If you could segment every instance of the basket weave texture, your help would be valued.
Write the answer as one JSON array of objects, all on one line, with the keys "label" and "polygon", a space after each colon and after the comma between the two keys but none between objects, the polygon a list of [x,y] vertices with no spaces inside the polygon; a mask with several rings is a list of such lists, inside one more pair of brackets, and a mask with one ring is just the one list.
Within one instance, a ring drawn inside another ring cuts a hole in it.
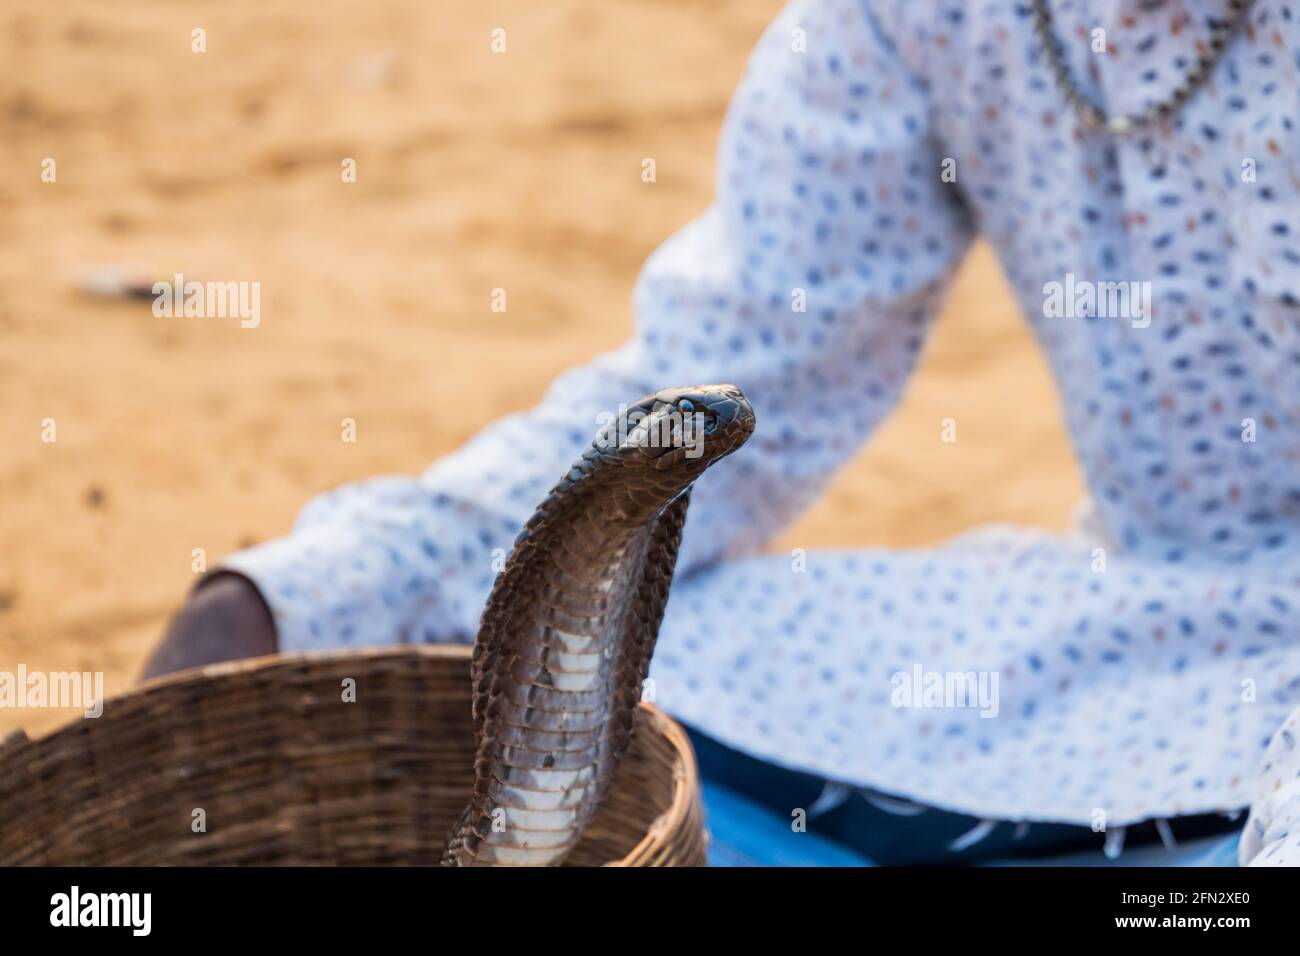
[{"label": "basket weave texture", "polygon": [[[471,726],[469,647],[438,645],[263,659],[218,665],[165,678],[106,701],[100,719],[79,719],[47,736],[30,741],[20,732],[0,743],[0,865],[425,865],[437,863],[445,840],[468,799],[475,747]],[[695,758],[682,728],[650,704],[641,704],[632,741],[608,797],[568,860],[568,865],[661,866],[705,865],[705,838]],[[343,702],[345,680],[355,680],[355,702]],[[206,828],[196,833],[199,809]]]}]

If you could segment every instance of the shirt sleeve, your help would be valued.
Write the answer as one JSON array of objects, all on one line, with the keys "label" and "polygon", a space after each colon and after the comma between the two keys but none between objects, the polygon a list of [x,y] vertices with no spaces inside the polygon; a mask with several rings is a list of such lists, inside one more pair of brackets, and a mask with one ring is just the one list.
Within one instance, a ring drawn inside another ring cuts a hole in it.
[{"label": "shirt sleeve", "polygon": [[289,535],[232,556],[225,567],[251,577],[273,608],[282,650],[471,638],[495,574],[530,512],[620,405],[664,386],[727,382],[741,386],[755,410],[758,430],[745,449],[705,474],[696,487],[678,566],[680,576],[707,563],[755,551],[810,502],[896,401],[973,229],[956,186],[941,177],[943,158],[930,125],[927,96],[857,0],[798,0],[783,11],[762,37],[726,117],[719,148],[715,201],[649,258],[635,288],[635,334],[624,346],[558,377],[536,408],[497,421],[419,477],[386,477],[345,486],[309,502]]},{"label": "shirt sleeve", "polygon": [[1296,709],[1275,733],[1267,749],[1256,779],[1250,814],[1238,846],[1238,861],[1241,866],[1300,866],[1300,728],[1300,709]]}]

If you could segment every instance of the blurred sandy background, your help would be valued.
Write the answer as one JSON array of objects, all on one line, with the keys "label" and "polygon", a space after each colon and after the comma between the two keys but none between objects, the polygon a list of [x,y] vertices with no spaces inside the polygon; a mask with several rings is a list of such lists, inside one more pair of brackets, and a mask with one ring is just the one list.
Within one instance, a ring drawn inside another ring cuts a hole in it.
[{"label": "blurred sandy background", "polygon": [[[630,328],[629,295],[642,258],[709,202],[718,126],[749,49],[780,4],[774,0],[587,0],[272,4],[8,0],[0,14],[0,628],[0,669],[104,670],[109,693],[125,689],[193,579],[191,550],[205,548],[211,565],[235,548],[285,532],[309,495],[345,481],[384,472],[415,472],[501,414],[533,404],[555,372],[623,341]],[[987,248],[971,256],[904,403],[821,502],[778,546],[925,545],[989,519],[1062,527],[1081,489],[1049,378]],[[147,302],[94,301],[74,290],[80,269],[133,261],[192,278],[261,281],[262,327],[242,330],[236,320],[155,319]],[[68,712],[0,710],[0,728],[49,729]],[[939,442],[940,419],[958,419],[958,443]],[[341,183],[341,158],[357,159],[358,183]],[[508,313],[489,310],[494,286],[508,290]],[[508,53],[490,52],[492,28],[506,28]],[[339,441],[343,417],[357,420],[357,444]],[[656,158],[658,182],[641,183],[640,161]],[[207,30],[207,53],[190,52],[194,27]],[[43,158],[57,160],[57,183],[41,182]],[[57,443],[41,442],[42,419],[56,419]]]}]

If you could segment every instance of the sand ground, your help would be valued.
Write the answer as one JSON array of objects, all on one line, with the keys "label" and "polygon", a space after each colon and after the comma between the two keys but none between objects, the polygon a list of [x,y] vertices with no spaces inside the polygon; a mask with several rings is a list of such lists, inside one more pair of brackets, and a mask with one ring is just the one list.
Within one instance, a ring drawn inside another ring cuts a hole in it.
[{"label": "sand ground", "polygon": [[[589,0],[268,4],[238,0],[198,7],[157,0],[8,0],[0,14],[0,609],[0,669],[104,670],[109,693],[128,688],[170,613],[194,580],[192,550],[203,547],[211,564],[238,546],[284,533],[308,496],[339,483],[379,473],[416,471],[501,414],[531,405],[558,370],[620,343],[630,331],[629,293],[643,257],[709,202],[717,128],[750,46],[780,4],[771,0]],[[1081,489],[1051,382],[987,248],[973,252],[902,404],[816,507],[773,546],[922,546],[989,519],[1062,528]],[[235,321],[155,319],[147,303],[88,299],[74,285],[84,268],[136,261],[162,273],[261,282],[261,326],[242,330]],[[69,712],[0,709],[0,729],[42,730],[68,719]],[[958,442],[939,442],[942,418],[958,419]],[[508,313],[490,311],[491,289],[508,290]],[[340,419],[356,419],[358,442],[340,442]],[[490,52],[492,28],[506,28],[507,53]],[[642,158],[656,158],[658,182],[640,181]],[[357,160],[357,183],[341,182],[342,158]],[[191,52],[193,28],[206,29],[206,53]],[[43,159],[56,159],[56,182],[41,182]],[[44,419],[54,419],[56,442],[43,441]]]}]

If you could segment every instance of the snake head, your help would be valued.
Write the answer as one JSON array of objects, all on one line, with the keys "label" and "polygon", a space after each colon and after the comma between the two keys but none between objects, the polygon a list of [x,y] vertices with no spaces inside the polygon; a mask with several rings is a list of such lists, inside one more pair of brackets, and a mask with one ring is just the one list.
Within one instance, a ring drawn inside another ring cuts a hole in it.
[{"label": "snake head", "polygon": [[754,431],[755,419],[752,407],[740,390],[733,384],[683,386],[661,389],[630,404],[606,428],[597,441],[624,465],[646,467],[658,472],[671,472],[686,485],[713,463],[741,446]]}]

